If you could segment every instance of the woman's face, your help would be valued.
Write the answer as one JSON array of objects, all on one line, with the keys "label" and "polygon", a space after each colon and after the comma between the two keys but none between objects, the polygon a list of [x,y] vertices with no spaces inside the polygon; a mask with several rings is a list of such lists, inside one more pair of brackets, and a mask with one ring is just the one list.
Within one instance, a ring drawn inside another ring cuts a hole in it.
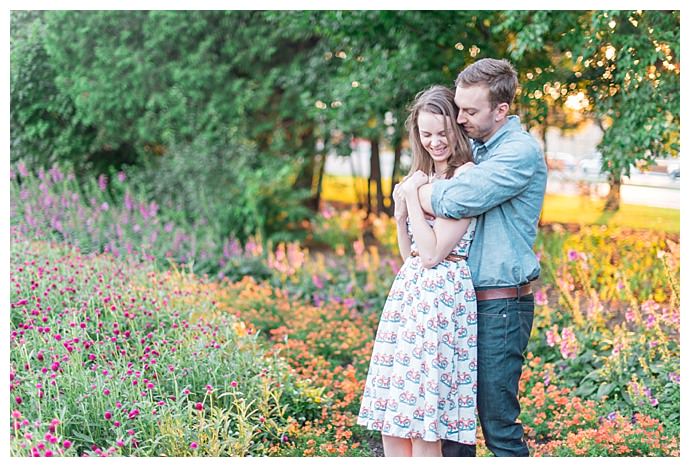
[{"label": "woman's face", "polygon": [[430,155],[434,162],[443,162],[448,160],[452,153],[452,135],[447,134],[446,128],[454,124],[449,117],[424,111],[419,113],[417,121],[421,143],[422,145]]}]

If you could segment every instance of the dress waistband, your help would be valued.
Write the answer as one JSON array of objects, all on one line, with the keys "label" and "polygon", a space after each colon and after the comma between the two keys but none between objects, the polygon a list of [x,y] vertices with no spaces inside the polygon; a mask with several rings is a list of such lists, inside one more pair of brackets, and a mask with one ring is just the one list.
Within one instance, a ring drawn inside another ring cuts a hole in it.
[{"label": "dress waistband", "polygon": [[[459,255],[451,253],[446,256],[444,260],[458,262],[463,260],[467,260],[467,256],[465,255]],[[410,252],[410,256],[415,257],[419,256],[419,253],[414,250]]]}]

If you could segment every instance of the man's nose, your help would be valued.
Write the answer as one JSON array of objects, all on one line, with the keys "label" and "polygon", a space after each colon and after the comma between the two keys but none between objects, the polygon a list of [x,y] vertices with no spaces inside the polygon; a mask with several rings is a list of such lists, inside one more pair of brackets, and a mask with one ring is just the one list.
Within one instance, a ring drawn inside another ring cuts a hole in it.
[{"label": "man's nose", "polygon": [[467,120],[463,112],[459,110],[458,115],[456,120],[458,124],[464,124]]}]

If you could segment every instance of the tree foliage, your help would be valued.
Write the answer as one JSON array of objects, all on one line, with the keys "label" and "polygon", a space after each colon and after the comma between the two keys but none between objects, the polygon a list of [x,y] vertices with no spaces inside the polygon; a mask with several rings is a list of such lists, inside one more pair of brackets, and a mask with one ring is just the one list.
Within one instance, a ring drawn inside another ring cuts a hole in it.
[{"label": "tree foliage", "polygon": [[85,171],[103,171],[106,167],[155,161],[172,147],[210,145],[231,162],[234,147],[248,140],[256,147],[259,160],[277,159],[297,168],[296,186],[311,189],[330,149],[347,156],[353,136],[393,147],[398,157],[407,140],[403,124],[408,106],[418,91],[438,82],[451,86],[459,70],[482,57],[508,57],[519,71],[521,85],[516,108],[526,126],[544,131],[547,126],[574,127],[584,118],[594,118],[605,130],[600,149],[613,184],[638,160],[648,161],[660,154],[677,154],[679,135],[679,11],[563,11],[75,11],[11,12],[11,157],[43,164],[70,159]]},{"label": "tree foliage", "polygon": [[557,82],[547,74],[533,80],[523,80],[532,91],[528,96],[533,99],[541,84],[545,95],[554,90],[562,95],[560,107],[567,107],[568,97],[580,97],[576,108],[602,124],[604,135],[599,147],[611,187],[606,209],[618,209],[621,175],[628,175],[632,165],[652,163],[655,157],[679,154],[680,93],[680,15],[678,11],[576,11],[540,12],[538,20],[531,19],[528,12],[509,12],[503,28],[518,31],[510,49],[511,55],[522,69],[533,76],[540,75],[527,63],[535,56],[548,57],[548,69],[557,71]]}]

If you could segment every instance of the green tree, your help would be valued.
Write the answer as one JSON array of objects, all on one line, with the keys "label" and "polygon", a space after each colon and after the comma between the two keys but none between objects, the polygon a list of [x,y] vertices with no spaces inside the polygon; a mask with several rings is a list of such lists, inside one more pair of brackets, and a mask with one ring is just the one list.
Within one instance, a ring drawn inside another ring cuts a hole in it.
[{"label": "green tree", "polygon": [[[608,174],[610,189],[605,206],[605,210],[617,210],[620,203],[621,176],[629,174],[631,166],[650,164],[654,158],[664,154],[677,155],[679,150],[680,90],[679,85],[680,61],[680,17],[678,11],[638,11],[537,12],[508,12],[503,27],[516,32],[509,50],[519,68],[528,69],[535,54],[549,58],[548,68],[558,72],[558,91],[562,91],[561,106],[565,106],[565,98],[582,92],[584,97],[576,108],[600,123],[605,134],[598,148],[602,154],[603,168]],[[547,75],[534,82],[544,86],[543,95],[550,94],[556,83]]]},{"label": "green tree", "polygon": [[[329,77],[329,87],[322,89],[322,94],[313,96],[322,114],[326,132],[335,133],[341,143],[337,150],[342,154],[349,154],[349,143],[353,137],[364,138],[372,143],[369,190],[375,184],[378,197],[376,204],[368,197],[367,206],[378,212],[387,204],[390,209],[390,189],[388,202],[384,202],[380,171],[377,156],[383,143],[392,147],[396,156],[395,166],[399,168],[399,158],[407,135],[404,126],[408,107],[416,93],[434,84],[444,84],[451,87],[458,72],[467,64],[483,56],[496,56],[504,47],[504,38],[493,35],[491,31],[496,13],[483,11],[331,11],[314,15],[313,22],[317,32],[327,40],[331,48],[324,59],[338,64],[335,73]],[[394,175],[394,183],[400,169]]]}]

